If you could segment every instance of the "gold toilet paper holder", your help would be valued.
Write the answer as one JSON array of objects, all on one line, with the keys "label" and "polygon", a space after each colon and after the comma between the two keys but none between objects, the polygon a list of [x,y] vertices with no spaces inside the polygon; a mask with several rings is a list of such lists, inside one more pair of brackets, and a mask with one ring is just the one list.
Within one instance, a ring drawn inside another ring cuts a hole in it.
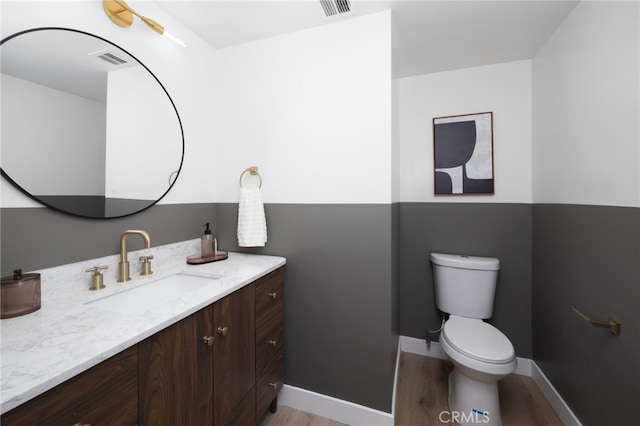
[{"label": "gold toilet paper holder", "polygon": [[572,304],[569,308],[585,320],[590,323],[591,326],[595,327],[608,328],[611,332],[617,336],[621,336],[621,323],[611,318],[607,321],[594,320],[582,312]]}]

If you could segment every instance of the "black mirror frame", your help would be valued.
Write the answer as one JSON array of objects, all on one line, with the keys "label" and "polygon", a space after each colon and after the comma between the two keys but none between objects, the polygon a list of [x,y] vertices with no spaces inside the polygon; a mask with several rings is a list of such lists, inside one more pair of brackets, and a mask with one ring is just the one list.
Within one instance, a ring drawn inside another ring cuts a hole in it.
[{"label": "black mirror frame", "polygon": [[114,219],[131,216],[146,210],[157,204],[173,187],[179,176],[183,166],[185,149],[184,131],[181,119],[175,104],[168,92],[162,83],[148,67],[125,49],[106,39],[97,35],[80,30],[62,27],[38,27],[21,31],[6,37],[0,41],[0,47],[6,42],[14,38],[24,34],[38,31],[51,30],[58,30],[74,32],[96,38],[105,42],[123,51],[137,61],[156,81],[165,93],[171,104],[175,112],[180,130],[180,134],[182,141],[182,152],[179,167],[176,175],[166,191],[156,200],[143,208],[126,214],[104,217],[90,216],[77,213],[60,208],[47,203],[36,197],[27,191],[14,180],[0,167],[0,175],[9,182],[21,192],[39,203],[58,212],[84,218],[101,220],[106,219]]}]

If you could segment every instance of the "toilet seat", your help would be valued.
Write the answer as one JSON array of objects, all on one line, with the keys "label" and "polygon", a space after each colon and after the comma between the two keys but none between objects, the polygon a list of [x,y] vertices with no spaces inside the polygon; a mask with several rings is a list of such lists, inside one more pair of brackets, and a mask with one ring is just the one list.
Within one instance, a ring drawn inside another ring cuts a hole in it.
[{"label": "toilet seat", "polygon": [[515,358],[515,352],[513,346],[509,340],[501,331],[489,324],[481,320],[454,316],[453,315],[445,322],[441,337],[456,351],[465,356],[484,363],[497,364],[504,364],[511,363]]}]

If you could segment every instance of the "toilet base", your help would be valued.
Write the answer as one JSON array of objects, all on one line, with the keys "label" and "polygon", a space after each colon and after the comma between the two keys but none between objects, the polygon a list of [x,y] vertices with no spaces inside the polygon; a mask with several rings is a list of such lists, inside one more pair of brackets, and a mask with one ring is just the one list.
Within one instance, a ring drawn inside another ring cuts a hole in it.
[{"label": "toilet base", "polygon": [[461,426],[474,425],[481,424],[495,426],[501,426],[502,424],[499,401],[497,381],[491,382],[483,382],[472,379],[459,372],[456,366],[450,374],[448,382],[448,401],[452,419],[456,420]]}]

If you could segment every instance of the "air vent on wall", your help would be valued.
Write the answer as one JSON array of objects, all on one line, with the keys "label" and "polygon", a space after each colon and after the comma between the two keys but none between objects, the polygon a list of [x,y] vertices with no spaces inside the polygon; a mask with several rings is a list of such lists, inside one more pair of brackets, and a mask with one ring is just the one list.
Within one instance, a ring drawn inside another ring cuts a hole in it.
[{"label": "air vent on wall", "polygon": [[338,15],[345,14],[351,11],[350,0],[319,0],[323,8],[324,12],[327,17]]},{"label": "air vent on wall", "polygon": [[103,51],[99,51],[95,52],[89,54],[97,57],[111,64],[116,65],[120,65],[127,64],[128,62],[120,57],[108,51],[104,50]]}]

